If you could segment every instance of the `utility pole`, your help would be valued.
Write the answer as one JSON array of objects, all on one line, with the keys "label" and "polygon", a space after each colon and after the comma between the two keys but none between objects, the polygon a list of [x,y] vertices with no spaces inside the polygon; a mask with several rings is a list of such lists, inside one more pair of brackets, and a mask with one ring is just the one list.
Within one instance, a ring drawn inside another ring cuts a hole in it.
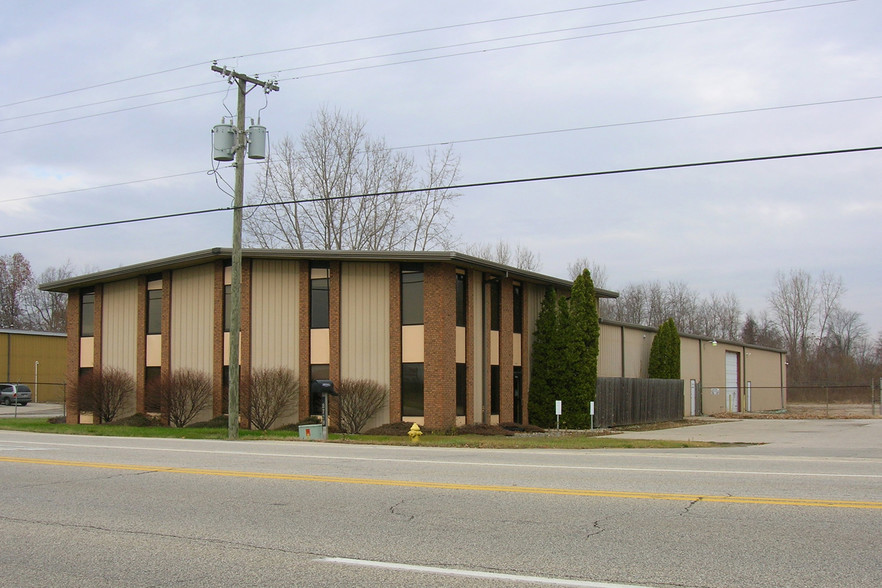
[{"label": "utility pole", "polygon": [[211,69],[227,78],[232,83],[236,83],[238,90],[235,155],[235,174],[233,216],[233,231],[230,326],[229,380],[228,403],[228,439],[239,439],[239,401],[241,308],[242,246],[242,208],[243,204],[245,151],[247,142],[245,128],[245,106],[247,93],[255,87],[260,86],[267,92],[280,90],[273,81],[264,81],[213,64]]}]

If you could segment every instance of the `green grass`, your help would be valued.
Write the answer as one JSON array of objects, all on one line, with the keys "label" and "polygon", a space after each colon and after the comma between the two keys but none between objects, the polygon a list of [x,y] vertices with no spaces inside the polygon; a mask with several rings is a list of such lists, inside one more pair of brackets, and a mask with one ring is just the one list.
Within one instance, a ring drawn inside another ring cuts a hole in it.
[{"label": "green grass", "polygon": [[[342,435],[332,434],[329,441],[341,443],[385,445],[440,447],[487,448],[498,449],[535,449],[540,448],[563,449],[634,448],[695,448],[720,446],[724,444],[700,442],[622,439],[612,435],[582,435],[570,434],[539,436],[497,436],[424,434],[418,443],[412,443],[408,437],[395,436]],[[197,439],[228,439],[227,428],[196,428],[140,427],[108,425],[74,425],[49,423],[47,419],[8,419],[0,419],[0,430],[13,430],[42,433],[129,437]],[[270,440],[285,441],[298,440],[297,432],[289,430],[271,431],[265,432],[240,429],[239,438],[245,440]]]}]

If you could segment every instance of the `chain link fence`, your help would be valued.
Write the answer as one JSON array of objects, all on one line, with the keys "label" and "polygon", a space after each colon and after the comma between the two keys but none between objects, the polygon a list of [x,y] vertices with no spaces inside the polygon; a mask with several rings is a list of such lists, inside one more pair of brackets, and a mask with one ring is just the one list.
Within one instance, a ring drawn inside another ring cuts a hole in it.
[{"label": "chain link fence", "polygon": [[866,385],[849,385],[816,383],[790,385],[787,390],[787,412],[794,414],[804,414],[808,416],[843,417],[869,417],[882,416],[882,397],[880,397],[880,379]]}]

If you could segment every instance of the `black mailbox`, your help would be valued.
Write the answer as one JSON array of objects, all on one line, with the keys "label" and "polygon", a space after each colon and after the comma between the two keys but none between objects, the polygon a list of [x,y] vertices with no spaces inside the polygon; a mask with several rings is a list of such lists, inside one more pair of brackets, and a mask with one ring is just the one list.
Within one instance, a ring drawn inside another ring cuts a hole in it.
[{"label": "black mailbox", "polygon": [[322,395],[326,394],[336,396],[337,394],[335,391],[333,382],[330,380],[313,380],[311,383],[311,391],[313,394]]}]

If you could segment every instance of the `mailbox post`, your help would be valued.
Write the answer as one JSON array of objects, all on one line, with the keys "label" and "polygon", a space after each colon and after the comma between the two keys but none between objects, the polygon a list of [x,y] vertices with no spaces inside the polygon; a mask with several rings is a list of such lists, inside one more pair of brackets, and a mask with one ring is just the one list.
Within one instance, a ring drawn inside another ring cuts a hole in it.
[{"label": "mailbox post", "polygon": [[328,435],[328,427],[329,423],[328,414],[328,404],[329,406],[328,396],[337,396],[332,380],[313,380],[311,383],[311,394],[322,394],[322,439],[327,439]]}]

